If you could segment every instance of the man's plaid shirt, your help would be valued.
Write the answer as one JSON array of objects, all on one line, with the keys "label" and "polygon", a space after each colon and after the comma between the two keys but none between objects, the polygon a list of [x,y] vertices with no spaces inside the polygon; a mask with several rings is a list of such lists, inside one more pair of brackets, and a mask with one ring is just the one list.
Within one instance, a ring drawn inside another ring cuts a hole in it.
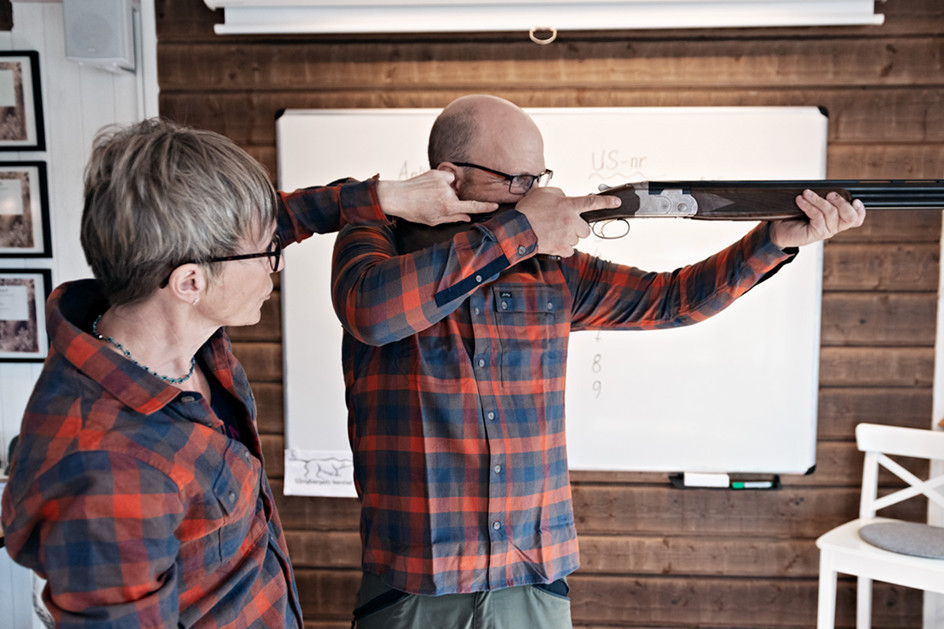
[{"label": "man's plaid shirt", "polygon": [[443,244],[405,255],[398,255],[395,224],[364,222],[343,227],[336,243],[332,275],[333,303],[344,328],[343,360],[356,481],[362,504],[363,567],[399,590],[430,595],[484,591],[519,585],[552,582],[579,567],[567,463],[564,427],[564,394],[568,336],[572,330],[665,328],[692,324],[714,315],[792,257],[771,244],[764,224],[730,247],[700,263],[669,273],[649,273],[580,253],[565,259],[535,254],[536,238],[523,214],[510,210],[471,228]]}]

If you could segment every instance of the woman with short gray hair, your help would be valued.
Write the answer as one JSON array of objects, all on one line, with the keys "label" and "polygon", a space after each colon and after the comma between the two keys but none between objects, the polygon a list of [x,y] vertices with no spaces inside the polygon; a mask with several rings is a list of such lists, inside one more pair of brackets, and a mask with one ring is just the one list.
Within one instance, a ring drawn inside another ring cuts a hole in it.
[{"label": "woman with short gray hair", "polygon": [[449,185],[453,177],[431,172],[401,183],[371,180],[276,194],[263,168],[224,136],[153,119],[125,128],[111,128],[97,137],[86,172],[81,242],[95,278],[60,285],[46,305],[52,347],[25,413],[3,501],[3,522],[9,555],[47,580],[42,599],[59,626],[301,627],[301,610],[281,523],[264,471],[254,401],[245,371],[234,356],[224,327],[255,324],[273,288],[271,274],[282,269],[281,245],[338,229],[340,221],[385,220],[384,212],[427,223],[467,219],[470,212],[494,209],[494,204],[459,202]]}]

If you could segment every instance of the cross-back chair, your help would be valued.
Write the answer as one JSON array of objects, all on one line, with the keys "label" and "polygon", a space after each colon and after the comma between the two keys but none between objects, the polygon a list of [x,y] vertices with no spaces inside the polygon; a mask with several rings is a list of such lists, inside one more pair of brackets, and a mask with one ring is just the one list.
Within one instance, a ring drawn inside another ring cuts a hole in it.
[{"label": "cross-back chair", "polygon": [[[944,509],[944,496],[939,489],[944,483],[944,472],[922,481],[892,457],[910,457],[930,460],[944,460],[944,432],[864,423],[856,427],[857,446],[865,455],[859,517],[829,531],[817,539],[816,544],[820,551],[818,629],[834,629],[837,573],[857,575],[857,598],[856,613],[857,629],[869,629],[871,625],[872,581],[876,580],[944,594],[944,528],[876,516],[877,511],[917,496],[924,496]],[[878,498],[879,467],[886,469],[909,485]]]}]

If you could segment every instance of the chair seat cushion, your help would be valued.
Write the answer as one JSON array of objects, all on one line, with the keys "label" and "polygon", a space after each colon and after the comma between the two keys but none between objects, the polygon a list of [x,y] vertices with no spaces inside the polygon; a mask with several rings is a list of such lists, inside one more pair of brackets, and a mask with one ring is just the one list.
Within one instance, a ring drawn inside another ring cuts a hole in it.
[{"label": "chair seat cushion", "polygon": [[925,524],[901,521],[893,522],[877,522],[865,525],[859,529],[859,534],[862,539],[875,546],[896,553],[934,559],[944,559],[944,528]]}]

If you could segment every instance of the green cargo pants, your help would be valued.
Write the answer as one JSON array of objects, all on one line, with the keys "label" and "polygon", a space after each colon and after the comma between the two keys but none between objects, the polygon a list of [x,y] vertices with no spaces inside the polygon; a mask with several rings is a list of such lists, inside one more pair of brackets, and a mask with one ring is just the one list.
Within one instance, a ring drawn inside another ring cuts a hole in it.
[{"label": "green cargo pants", "polygon": [[365,572],[356,601],[353,627],[360,629],[572,629],[571,616],[566,581],[562,579],[548,586],[520,586],[479,593],[427,596],[408,594],[390,588],[379,577]]}]

